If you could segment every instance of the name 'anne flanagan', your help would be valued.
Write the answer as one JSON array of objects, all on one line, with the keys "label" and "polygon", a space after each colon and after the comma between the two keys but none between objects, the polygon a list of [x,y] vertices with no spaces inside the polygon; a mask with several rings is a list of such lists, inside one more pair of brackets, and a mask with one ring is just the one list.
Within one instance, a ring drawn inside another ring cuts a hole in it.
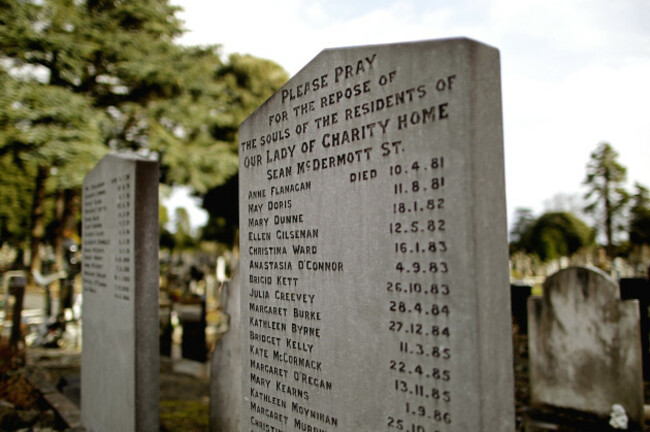
[{"label": "name 'anne flanagan'", "polygon": [[[306,191],[310,191],[312,185],[311,181],[299,181],[301,182],[291,183],[286,185],[272,186],[270,188],[270,196],[274,196],[291,193]],[[248,200],[257,199],[262,199],[267,198],[266,189],[261,189],[259,190],[255,190],[249,191],[248,196]]]}]

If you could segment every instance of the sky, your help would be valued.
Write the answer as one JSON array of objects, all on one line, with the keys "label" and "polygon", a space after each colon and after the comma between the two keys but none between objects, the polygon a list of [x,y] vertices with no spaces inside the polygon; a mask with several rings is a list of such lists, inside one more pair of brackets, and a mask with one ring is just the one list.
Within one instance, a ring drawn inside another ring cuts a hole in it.
[{"label": "sky", "polygon": [[[507,212],[511,223],[516,208],[530,208],[537,217],[547,210],[568,210],[578,205],[585,190],[583,184],[590,155],[602,142],[609,142],[619,154],[619,162],[627,168],[629,192],[636,181],[650,188],[650,1],[642,0],[276,0],[240,0],[234,1],[170,0],[184,9],[179,15],[187,31],[179,42],[189,45],[221,44],[223,54],[240,53],[273,60],[293,76],[322,50],[328,48],[459,37],[468,37],[500,49],[506,177]],[[189,199],[181,190],[174,195],[176,205],[190,205]],[[202,224],[206,217],[193,209],[190,213],[193,225]]]}]

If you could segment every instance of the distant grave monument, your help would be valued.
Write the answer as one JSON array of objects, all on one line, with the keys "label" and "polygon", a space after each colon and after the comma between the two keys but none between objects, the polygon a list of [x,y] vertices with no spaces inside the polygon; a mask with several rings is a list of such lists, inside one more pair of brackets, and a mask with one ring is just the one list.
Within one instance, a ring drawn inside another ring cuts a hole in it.
[{"label": "distant grave monument", "polygon": [[623,278],[619,281],[621,300],[635,299],[639,302],[641,337],[641,343],[643,363],[643,375],[645,381],[650,381],[650,279],[646,278]]},{"label": "distant grave monument", "polygon": [[633,428],[643,426],[643,384],[638,301],[620,301],[618,284],[605,273],[595,268],[573,267],[558,272],[547,279],[544,285],[544,294],[542,298],[531,297],[528,304],[531,407],[537,408],[556,408],[593,414],[607,422],[615,404],[623,406]]},{"label": "distant grave monument", "polygon": [[158,431],[159,382],[158,263],[158,163],[133,156],[106,155],[86,177],[83,184],[82,213],[83,254],[82,261],[83,299],[83,335],[81,395],[82,422],[89,431]]},{"label": "distant grave monument", "polygon": [[445,40],[324,50],[240,126],[240,250],[243,376],[242,429],[254,431],[283,430],[397,431],[420,432],[514,431],[513,376],[504,182],[499,51],[468,39]]}]

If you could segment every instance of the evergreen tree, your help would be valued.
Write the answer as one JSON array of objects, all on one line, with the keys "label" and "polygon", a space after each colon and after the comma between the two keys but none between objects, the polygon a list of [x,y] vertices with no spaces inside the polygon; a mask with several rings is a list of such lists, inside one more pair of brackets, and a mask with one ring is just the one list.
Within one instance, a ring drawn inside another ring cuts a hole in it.
[{"label": "evergreen tree", "polygon": [[585,198],[588,203],[584,210],[587,214],[594,214],[600,225],[599,229],[606,235],[606,250],[610,257],[614,257],[614,237],[616,232],[623,230],[624,226],[621,222],[622,215],[629,198],[628,194],[623,187],[626,180],[626,168],[617,161],[618,154],[609,143],[602,143],[591,155],[587,168],[587,173],[584,183],[588,189]]},{"label": "evergreen tree", "polygon": [[[179,23],[174,17],[175,9],[165,0],[144,0],[136,2],[125,2],[117,0],[26,0],[0,3],[0,65],[16,79],[15,97],[6,97],[4,107],[15,111],[17,121],[3,131],[1,152],[13,154],[16,160],[20,159],[35,169],[31,224],[33,270],[39,267],[37,249],[44,232],[44,204],[47,180],[56,169],[54,188],[61,190],[79,187],[82,178],[105,150],[106,143],[114,148],[142,146],[140,137],[131,133],[139,108],[155,98],[170,96],[175,87],[175,76],[172,64],[167,63],[170,54],[176,50],[171,38],[181,33]],[[99,128],[101,116],[110,121],[104,124],[107,128]],[[56,196],[63,197],[65,193],[58,192]]]},{"label": "evergreen tree", "polygon": [[[0,134],[3,138],[0,154],[8,162],[23,169],[24,174],[31,173],[33,181],[31,207],[30,247],[32,259],[31,268],[40,271],[39,246],[45,233],[46,219],[45,210],[46,184],[52,172],[58,170],[73,172],[70,168],[73,161],[76,169],[83,171],[85,167],[90,167],[104,152],[99,131],[98,120],[88,98],[74,93],[66,89],[36,82],[28,82],[6,87],[0,103],[0,109],[5,120],[0,128]],[[80,179],[81,175],[59,175],[61,187],[72,177]]]},{"label": "evergreen tree", "polygon": [[[235,144],[229,148],[237,156],[237,135],[238,125],[262,103],[283,85],[288,78],[287,73],[271,61],[257,59],[253,57],[234,54],[229,57],[229,62],[217,71],[217,77],[225,87],[226,102],[229,109],[213,131],[217,138]],[[236,247],[239,221],[238,216],[238,194],[237,157],[231,159],[233,172],[231,176],[225,177],[224,181],[212,186],[203,196],[203,208],[209,213],[209,219],[203,231],[205,239],[215,240],[224,244]]]},{"label": "evergreen tree", "polygon": [[30,209],[33,193],[33,180],[36,171],[24,164],[16,152],[10,151],[13,139],[12,135],[17,132],[10,124],[16,122],[12,106],[15,101],[13,96],[16,92],[14,80],[6,73],[0,69],[0,238],[2,242],[7,241],[16,246],[29,237],[29,230],[25,223],[30,218]]},{"label": "evergreen tree", "polygon": [[[183,47],[174,43],[174,38],[182,33],[180,22],[174,15],[178,8],[170,5],[168,0],[140,0],[136,2],[117,0],[28,0],[9,2],[0,0],[0,79],[2,88],[11,87],[10,92],[3,91],[0,116],[14,115],[14,120],[0,124],[0,163],[22,162],[21,171],[34,185],[23,189],[33,191],[32,231],[34,246],[43,234],[43,201],[51,191],[66,206],[78,201],[78,191],[83,177],[105,151],[128,149],[159,158],[162,181],[170,185],[187,185],[200,195],[230,179],[237,171],[237,130],[239,122],[287,79],[286,73],[272,62],[236,55],[223,63],[217,47]],[[65,210],[54,218],[60,226],[76,219],[74,211]],[[0,215],[3,230],[15,229],[17,224]],[[27,120],[21,123],[15,114],[24,115]]]}]

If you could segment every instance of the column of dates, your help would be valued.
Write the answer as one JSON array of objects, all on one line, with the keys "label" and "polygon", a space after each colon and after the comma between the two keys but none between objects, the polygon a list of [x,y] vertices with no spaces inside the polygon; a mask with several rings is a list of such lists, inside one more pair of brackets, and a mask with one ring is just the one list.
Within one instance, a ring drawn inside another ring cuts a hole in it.
[{"label": "column of dates", "polygon": [[402,430],[412,432],[439,432],[450,430],[453,422],[449,407],[454,396],[450,391],[453,333],[448,323],[452,312],[449,300],[453,294],[453,288],[449,282],[451,269],[447,259],[451,247],[445,234],[450,222],[445,216],[445,169],[451,162],[441,154],[424,159],[408,160],[387,166],[394,199],[390,210],[391,220],[386,227],[391,237],[391,250],[387,251],[394,259],[385,287],[387,294],[387,330],[397,336],[396,346],[392,347],[393,357],[387,366],[392,376],[390,391],[396,394],[399,409],[387,418],[387,430]]},{"label": "column of dates", "polygon": [[117,222],[118,228],[116,242],[117,240],[117,250],[115,255],[114,278],[114,297],[123,300],[128,300],[131,298],[132,274],[132,267],[131,240],[132,236],[131,225],[133,217],[132,210],[131,183],[130,173],[111,179],[111,185],[116,188],[117,192],[116,202],[117,212]]}]

